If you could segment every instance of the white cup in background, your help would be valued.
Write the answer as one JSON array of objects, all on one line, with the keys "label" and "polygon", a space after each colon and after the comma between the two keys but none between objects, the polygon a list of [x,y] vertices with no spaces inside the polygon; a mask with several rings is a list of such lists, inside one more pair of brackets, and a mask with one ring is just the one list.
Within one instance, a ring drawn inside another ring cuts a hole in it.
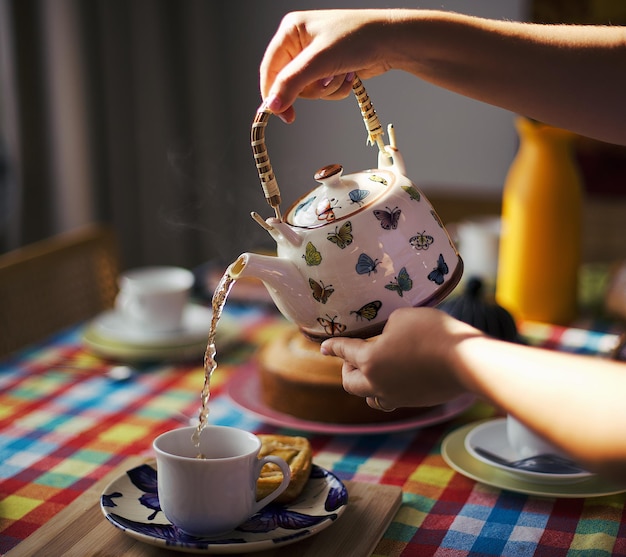
[{"label": "white cup in background", "polygon": [[[258,458],[261,447],[261,440],[252,433],[236,428],[224,426],[208,426],[201,431],[199,450],[192,441],[195,427],[187,427],[169,431],[156,438],[153,444],[157,459],[157,483],[160,506],[168,520],[185,532],[198,537],[213,536],[225,533],[237,527],[281,494],[288,486],[291,476],[289,466],[284,459],[271,455]],[[256,502],[256,483],[262,468],[268,461],[277,464],[283,472],[283,480],[278,489]],[[206,458],[196,458],[198,449]]]},{"label": "white cup in background", "polygon": [[541,454],[552,454],[567,457],[567,454],[562,451],[537,434],[511,415],[507,415],[506,429],[507,431],[507,437],[509,444],[515,453],[517,458],[525,458],[535,456]]},{"label": "white cup in background", "polygon": [[184,268],[169,266],[159,266],[133,269],[122,274],[118,281],[120,290],[116,300],[116,308],[128,325],[149,332],[171,332],[180,328],[184,310],[187,304],[194,281],[194,276],[192,272]]},{"label": "white cup in background", "polygon": [[499,244],[501,219],[496,216],[476,216],[459,222],[450,226],[458,245],[459,252],[463,260],[464,266],[464,277],[468,278],[475,277],[479,278],[489,285],[495,285],[497,273]]}]

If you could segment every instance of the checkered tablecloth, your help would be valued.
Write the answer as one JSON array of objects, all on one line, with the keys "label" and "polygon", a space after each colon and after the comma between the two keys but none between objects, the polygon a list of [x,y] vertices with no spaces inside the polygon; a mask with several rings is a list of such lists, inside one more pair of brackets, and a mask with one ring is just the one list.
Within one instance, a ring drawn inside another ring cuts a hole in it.
[{"label": "checkered tablecloth", "polygon": [[[197,413],[203,377],[201,362],[178,365],[154,365],[121,380],[109,375],[112,364],[86,351],[81,344],[80,326],[0,363],[0,554],[12,549],[128,456],[149,453],[153,437],[178,425]],[[529,496],[485,486],[456,473],[444,463],[440,450],[442,440],[451,431],[467,423],[495,415],[490,406],[479,404],[445,424],[391,434],[369,435],[327,435],[307,433],[314,449],[315,461],[344,479],[402,486],[403,504],[375,551],[376,556],[482,555],[497,556],[626,555],[625,495],[583,499],[558,499]],[[240,326],[239,342],[218,356],[219,365],[212,382],[211,423],[239,426],[256,432],[292,432],[263,423],[239,410],[225,394],[225,388],[249,362],[256,348],[286,324],[275,314],[258,309],[229,309]],[[522,331],[530,343],[569,351],[607,353],[615,343],[615,335],[525,323]]]}]

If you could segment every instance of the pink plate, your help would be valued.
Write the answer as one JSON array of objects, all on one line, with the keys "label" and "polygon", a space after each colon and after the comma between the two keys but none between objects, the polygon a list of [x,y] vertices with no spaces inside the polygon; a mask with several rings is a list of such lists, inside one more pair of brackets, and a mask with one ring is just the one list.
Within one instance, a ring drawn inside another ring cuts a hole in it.
[{"label": "pink plate", "polygon": [[228,387],[228,395],[237,406],[265,423],[307,432],[339,435],[346,434],[379,434],[397,432],[434,425],[453,418],[471,407],[475,400],[473,395],[462,395],[450,402],[435,407],[428,411],[414,418],[395,421],[389,421],[377,424],[342,424],[311,421],[302,419],[274,410],[262,402],[259,379],[256,368],[251,366],[237,373],[236,380],[231,381]]}]

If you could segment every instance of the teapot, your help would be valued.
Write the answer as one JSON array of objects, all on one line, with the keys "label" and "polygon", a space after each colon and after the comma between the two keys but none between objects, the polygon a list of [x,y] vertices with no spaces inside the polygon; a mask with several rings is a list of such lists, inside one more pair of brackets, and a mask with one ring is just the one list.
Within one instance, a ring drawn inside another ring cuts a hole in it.
[{"label": "teapot", "polygon": [[392,125],[388,126],[389,144],[385,146],[381,124],[360,79],[356,75],[353,87],[368,133],[368,142],[378,145],[378,167],[345,175],[341,164],[330,164],[318,170],[314,176],[319,185],[291,205],[283,218],[280,211],[280,194],[265,145],[265,129],[271,112],[261,105],[252,124],[251,141],[262,188],[275,215],[265,220],[254,211],[251,216],[276,240],[277,256],[243,253],[226,269],[231,278],[254,277],[262,281],[280,312],[297,325],[307,338],[318,341],[333,336],[369,337],[380,333],[391,312],[400,307],[436,306],[455,288],[462,275],[463,263],[455,246],[437,214],[422,192],[406,176],[405,163],[397,147]]}]

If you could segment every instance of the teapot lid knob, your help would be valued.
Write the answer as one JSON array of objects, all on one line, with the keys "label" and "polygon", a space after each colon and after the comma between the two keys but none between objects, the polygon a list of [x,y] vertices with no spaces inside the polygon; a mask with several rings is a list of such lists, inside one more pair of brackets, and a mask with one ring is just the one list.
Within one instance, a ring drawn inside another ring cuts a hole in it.
[{"label": "teapot lid knob", "polygon": [[346,218],[359,211],[366,205],[370,205],[389,191],[396,179],[395,173],[386,169],[369,170],[351,174],[343,177],[344,167],[340,164],[329,164],[316,171],[313,178],[321,184],[294,203],[287,212],[285,221],[289,224],[303,228],[315,228],[338,219]]},{"label": "teapot lid knob", "polygon": [[327,179],[338,174],[340,175],[342,173],[343,169],[342,165],[338,164],[330,164],[319,169],[314,175],[315,180],[322,182]]}]

